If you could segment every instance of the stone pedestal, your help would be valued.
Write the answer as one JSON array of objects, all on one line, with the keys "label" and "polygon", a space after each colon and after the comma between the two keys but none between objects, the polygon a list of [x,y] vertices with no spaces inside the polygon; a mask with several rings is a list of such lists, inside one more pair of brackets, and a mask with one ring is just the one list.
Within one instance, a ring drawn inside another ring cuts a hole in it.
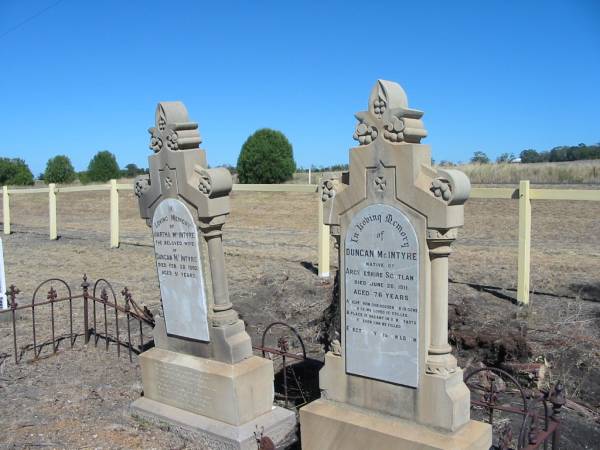
[{"label": "stone pedestal", "polygon": [[446,433],[405,420],[385,415],[376,414],[368,410],[328,400],[321,399],[304,406],[300,411],[303,450],[363,450],[367,449],[388,450],[440,450],[444,449],[463,450],[476,450],[489,449],[492,443],[490,425],[475,421],[470,421],[454,433]]},{"label": "stone pedestal", "polygon": [[273,366],[271,361],[253,356],[234,365],[154,347],[140,356],[144,396],[131,405],[133,413],[155,421],[163,421],[173,424],[200,437],[200,441],[210,443],[206,448],[256,449],[255,432],[269,436],[275,443],[292,439],[295,432],[295,414],[291,411],[273,406]]}]

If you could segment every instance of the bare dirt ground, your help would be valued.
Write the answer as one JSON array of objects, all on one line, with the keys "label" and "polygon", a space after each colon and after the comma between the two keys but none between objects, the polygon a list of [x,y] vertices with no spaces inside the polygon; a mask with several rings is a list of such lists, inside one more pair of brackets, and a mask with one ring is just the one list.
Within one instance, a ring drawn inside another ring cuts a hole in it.
[{"label": "bare dirt ground", "polygon": [[[533,206],[532,288],[535,292],[529,312],[516,306],[517,202],[508,200],[472,200],[467,204],[465,222],[450,261],[450,334],[462,366],[474,366],[480,361],[501,366],[512,361],[546,361],[545,385],[563,379],[568,397],[563,435],[565,449],[594,448],[600,438],[600,227],[600,204],[593,202],[534,201]],[[118,358],[113,344],[106,353],[102,344],[84,346],[79,336],[72,351],[64,340],[59,355],[32,363],[25,362],[33,356],[26,352],[18,367],[12,361],[12,324],[0,322],[0,351],[9,355],[0,366],[0,419],[3,424],[0,448],[195,448],[194,442],[128,416],[127,405],[141,394],[141,378],[136,359],[130,364],[125,352]],[[276,320],[293,324],[303,336],[311,357],[322,358],[323,316],[332,299],[333,281],[325,282],[317,278],[316,196],[308,193],[237,193],[232,196],[232,213],[225,230],[226,261],[232,301],[247,323],[255,344],[266,325]],[[84,271],[93,280],[103,277],[111,281],[118,292],[126,284],[137,299],[156,311],[160,305],[150,232],[139,216],[132,192],[122,192],[120,206],[122,246],[118,249],[109,249],[108,192],[60,194],[58,199],[59,241],[47,240],[47,196],[43,195],[11,196],[12,234],[4,239],[7,281],[20,287],[19,304],[30,301],[34,288],[46,278],[61,277],[74,287],[79,285]],[[31,316],[24,313],[17,326],[18,346],[31,344]],[[66,306],[60,305],[57,335],[66,333]],[[49,320],[39,319],[40,341],[49,337]],[[74,306],[76,333],[82,333],[80,305]],[[332,248],[332,268],[338,256]]]}]

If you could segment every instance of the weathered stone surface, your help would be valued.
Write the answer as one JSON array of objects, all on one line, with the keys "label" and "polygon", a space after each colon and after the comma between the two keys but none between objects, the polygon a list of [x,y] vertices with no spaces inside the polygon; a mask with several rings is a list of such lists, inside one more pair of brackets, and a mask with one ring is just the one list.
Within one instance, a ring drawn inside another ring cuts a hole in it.
[{"label": "weathered stone surface", "polygon": [[271,361],[257,357],[248,358],[236,364],[229,364],[155,348],[140,355],[140,360],[145,397],[156,401],[233,425],[241,425],[271,410],[273,401],[273,366]]},{"label": "weathered stone surface", "polygon": [[186,437],[194,442],[194,448],[200,448],[208,450],[257,450],[257,440],[260,436],[269,437],[280,449],[296,442],[296,417],[294,412],[278,407],[274,407],[268,412],[240,426],[234,426],[186,411],[143,397],[134,402],[130,408],[132,415],[141,417],[155,423],[166,422],[170,424],[170,430]]},{"label": "weathered stone surface", "polygon": [[471,420],[455,433],[446,433],[408,421],[372,413],[365,410],[334,402],[320,399],[302,408],[300,412],[302,446],[303,450],[362,450],[366,449],[389,450],[440,450],[444,449],[461,450],[488,450],[492,444],[491,425]]}]

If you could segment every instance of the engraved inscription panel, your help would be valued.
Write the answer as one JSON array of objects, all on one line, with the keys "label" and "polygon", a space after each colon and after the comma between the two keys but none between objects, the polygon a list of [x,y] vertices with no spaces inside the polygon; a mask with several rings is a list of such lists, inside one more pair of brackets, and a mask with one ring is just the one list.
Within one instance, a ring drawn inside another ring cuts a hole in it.
[{"label": "engraved inscription panel", "polygon": [[156,380],[156,386],[152,396],[154,400],[180,408],[194,413],[205,414],[211,407],[214,400],[215,392],[207,387],[202,372],[185,367],[179,367],[175,368],[167,364],[155,362],[154,368],[155,372],[153,379]]},{"label": "engraved inscription panel", "polygon": [[416,233],[407,216],[397,208],[383,204],[374,204],[364,208],[354,216],[345,237],[345,357],[347,373],[363,376],[416,388],[418,383],[419,350],[418,324],[419,302],[419,245]]},{"label": "engraved inscription panel", "polygon": [[191,213],[184,203],[177,199],[169,198],[162,201],[155,210],[152,223],[155,253],[163,309],[167,333],[176,336],[209,342],[206,295],[202,269],[202,262],[199,251],[198,232]]}]

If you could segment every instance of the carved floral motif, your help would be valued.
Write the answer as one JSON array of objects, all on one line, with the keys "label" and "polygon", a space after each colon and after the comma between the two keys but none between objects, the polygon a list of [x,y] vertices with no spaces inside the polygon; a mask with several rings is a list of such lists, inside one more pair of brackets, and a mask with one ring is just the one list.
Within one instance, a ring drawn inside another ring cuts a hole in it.
[{"label": "carved floral motif", "polygon": [[379,176],[375,178],[374,183],[376,187],[377,190],[381,192],[385,191],[387,183],[384,177],[383,176]]},{"label": "carved floral motif", "polygon": [[322,196],[321,197],[322,201],[324,202],[334,197],[336,192],[335,190],[335,186],[332,180],[326,180],[322,182],[321,187]]},{"label": "carved floral motif", "polygon": [[386,102],[383,97],[382,99],[381,97],[373,102],[374,113],[380,117],[383,115],[386,109]]},{"label": "carved floral motif", "polygon": [[440,197],[447,202],[451,200],[452,196],[452,192],[449,184],[446,180],[440,179],[433,179],[430,189],[435,197]]},{"label": "carved floral motif", "polygon": [[173,133],[170,134],[166,136],[167,146],[170,150],[178,150],[178,138],[177,134],[173,132]]},{"label": "carved floral motif", "polygon": [[212,189],[211,181],[210,176],[204,171],[200,173],[199,185],[198,188],[203,194],[208,195],[211,193]]},{"label": "carved floral motif", "polygon": [[353,139],[358,141],[362,145],[368,145],[377,138],[378,134],[377,128],[373,126],[367,124],[363,122],[357,124]]},{"label": "carved floral motif", "polygon": [[403,120],[393,116],[390,121],[384,125],[384,138],[392,142],[401,142],[404,140],[403,131],[405,127]]},{"label": "carved floral motif", "polygon": [[150,183],[148,179],[146,178],[138,178],[135,180],[134,191],[136,197],[141,198],[144,193],[150,189]]},{"label": "carved floral motif", "polygon": [[163,144],[162,140],[158,137],[154,137],[154,135],[151,139],[150,147],[153,151],[157,153],[158,152],[162,149]]}]

